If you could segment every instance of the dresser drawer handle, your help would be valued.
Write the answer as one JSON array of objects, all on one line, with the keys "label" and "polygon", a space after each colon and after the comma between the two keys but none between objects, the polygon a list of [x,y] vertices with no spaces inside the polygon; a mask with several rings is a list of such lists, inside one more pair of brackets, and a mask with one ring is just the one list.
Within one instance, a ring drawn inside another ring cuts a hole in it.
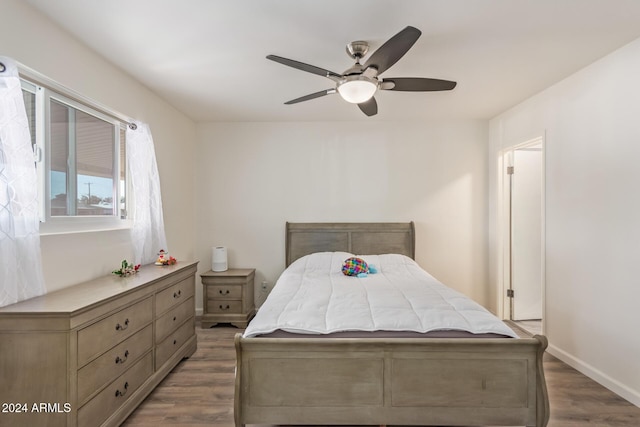
[{"label": "dresser drawer handle", "polygon": [[173,341],[173,345],[176,345],[177,344],[177,340],[174,339]]},{"label": "dresser drawer handle", "polygon": [[177,319],[177,316],[174,316],[173,319],[174,323]]},{"label": "dresser drawer handle", "polygon": [[226,306],[221,305],[218,307],[222,310],[228,310],[230,309],[230,305],[226,305]]},{"label": "dresser drawer handle", "polygon": [[124,386],[124,390],[122,393],[118,388],[115,393],[115,397],[121,397],[125,395],[127,393],[129,385],[128,382],[125,382]]},{"label": "dresser drawer handle", "polygon": [[221,290],[219,290],[220,295],[227,295],[231,292],[230,291],[229,289],[224,290],[224,292],[223,292],[222,288]]},{"label": "dresser drawer handle", "polygon": [[176,291],[178,292],[174,292],[173,297],[176,298],[180,298],[181,296],[181,290]]},{"label": "dresser drawer handle", "polygon": [[124,326],[119,323],[116,325],[115,329],[119,331],[120,330],[126,330],[128,327],[130,322],[128,318],[127,318],[124,323]]},{"label": "dresser drawer handle", "polygon": [[129,354],[128,350],[126,350],[124,354],[124,358],[120,358],[120,356],[117,356],[115,360],[115,363],[118,364],[122,364],[126,362],[128,358]]}]

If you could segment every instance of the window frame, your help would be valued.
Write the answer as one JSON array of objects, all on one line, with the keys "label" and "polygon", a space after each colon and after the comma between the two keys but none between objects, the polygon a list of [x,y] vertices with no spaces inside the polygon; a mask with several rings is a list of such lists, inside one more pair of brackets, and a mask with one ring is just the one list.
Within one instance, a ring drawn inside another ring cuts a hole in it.
[{"label": "window frame", "polygon": [[[38,192],[41,235],[89,232],[128,229],[132,227],[130,211],[132,192],[126,156],[125,165],[121,165],[121,135],[131,121],[122,115],[70,90],[32,70],[19,68],[22,89],[35,95],[35,133],[34,160],[38,178]],[[52,100],[109,123],[113,126],[113,172],[113,215],[79,215],[51,216],[51,159],[49,155],[51,143],[50,126],[50,105]],[[124,171],[125,189],[121,191],[121,175]],[[124,208],[122,210],[120,200],[124,196]],[[124,219],[120,214],[124,210]]]}]

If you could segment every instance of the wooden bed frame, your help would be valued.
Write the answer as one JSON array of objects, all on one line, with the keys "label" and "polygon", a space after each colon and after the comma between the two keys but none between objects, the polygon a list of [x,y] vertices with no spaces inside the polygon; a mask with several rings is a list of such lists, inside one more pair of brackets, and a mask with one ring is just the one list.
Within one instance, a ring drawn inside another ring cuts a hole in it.
[{"label": "wooden bed frame", "polygon": [[[405,425],[546,426],[549,418],[549,404],[541,358],[547,346],[546,338],[539,335],[529,339],[443,338],[244,338],[238,333],[235,338],[237,360],[235,386],[235,423],[237,427],[249,424],[337,425]],[[321,251],[344,251],[358,254],[403,253],[413,258],[415,249],[414,223],[286,223],[286,265],[303,255]]]}]

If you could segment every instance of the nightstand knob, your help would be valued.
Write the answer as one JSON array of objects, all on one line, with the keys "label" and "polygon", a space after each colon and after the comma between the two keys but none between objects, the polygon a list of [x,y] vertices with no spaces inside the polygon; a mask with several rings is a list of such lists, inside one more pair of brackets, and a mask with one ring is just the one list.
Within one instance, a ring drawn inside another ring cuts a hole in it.
[{"label": "nightstand knob", "polygon": [[218,307],[222,310],[228,310],[230,309],[230,305],[226,305],[226,307],[223,307],[223,305],[221,305]]},{"label": "nightstand knob", "polygon": [[231,292],[227,289],[223,292],[222,288],[220,291],[219,289],[219,293],[222,295],[227,295]]}]

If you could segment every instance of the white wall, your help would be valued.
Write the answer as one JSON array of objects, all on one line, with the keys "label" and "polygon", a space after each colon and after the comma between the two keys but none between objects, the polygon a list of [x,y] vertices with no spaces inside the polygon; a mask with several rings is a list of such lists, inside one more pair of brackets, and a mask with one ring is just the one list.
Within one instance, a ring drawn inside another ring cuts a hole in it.
[{"label": "white wall", "polygon": [[[211,123],[198,125],[197,196],[197,257],[201,260],[200,271],[211,267],[211,246],[227,245],[230,267],[256,267],[256,285],[265,280],[272,285],[284,268],[284,244],[285,222],[416,221],[417,261],[439,279],[485,305],[494,301],[487,284],[487,253],[486,249],[487,193],[486,145],[488,136],[486,122],[416,123],[366,122],[305,123]],[[258,292],[257,299],[260,303],[264,296]]]},{"label": "white wall", "polygon": [[[0,14],[3,18],[0,27],[0,49],[1,53],[98,102],[135,119],[141,120],[149,124],[153,133],[163,194],[164,214],[168,244],[172,255],[179,259],[194,259],[194,175],[192,169],[195,140],[195,124],[182,114],[112,64],[104,60],[21,0],[1,0]],[[113,232],[89,233],[43,236],[41,240],[45,278],[47,290],[51,291],[106,274],[118,267],[124,257],[132,261],[128,231]]]},{"label": "white wall", "polygon": [[[500,150],[546,133],[546,333],[550,341],[550,352],[640,406],[640,341],[638,337],[640,290],[638,271],[640,256],[640,168],[638,164],[640,157],[640,45],[639,39],[492,120],[490,124],[490,153],[491,189],[496,187],[498,156]],[[496,191],[491,191],[491,281],[498,277]]]}]

